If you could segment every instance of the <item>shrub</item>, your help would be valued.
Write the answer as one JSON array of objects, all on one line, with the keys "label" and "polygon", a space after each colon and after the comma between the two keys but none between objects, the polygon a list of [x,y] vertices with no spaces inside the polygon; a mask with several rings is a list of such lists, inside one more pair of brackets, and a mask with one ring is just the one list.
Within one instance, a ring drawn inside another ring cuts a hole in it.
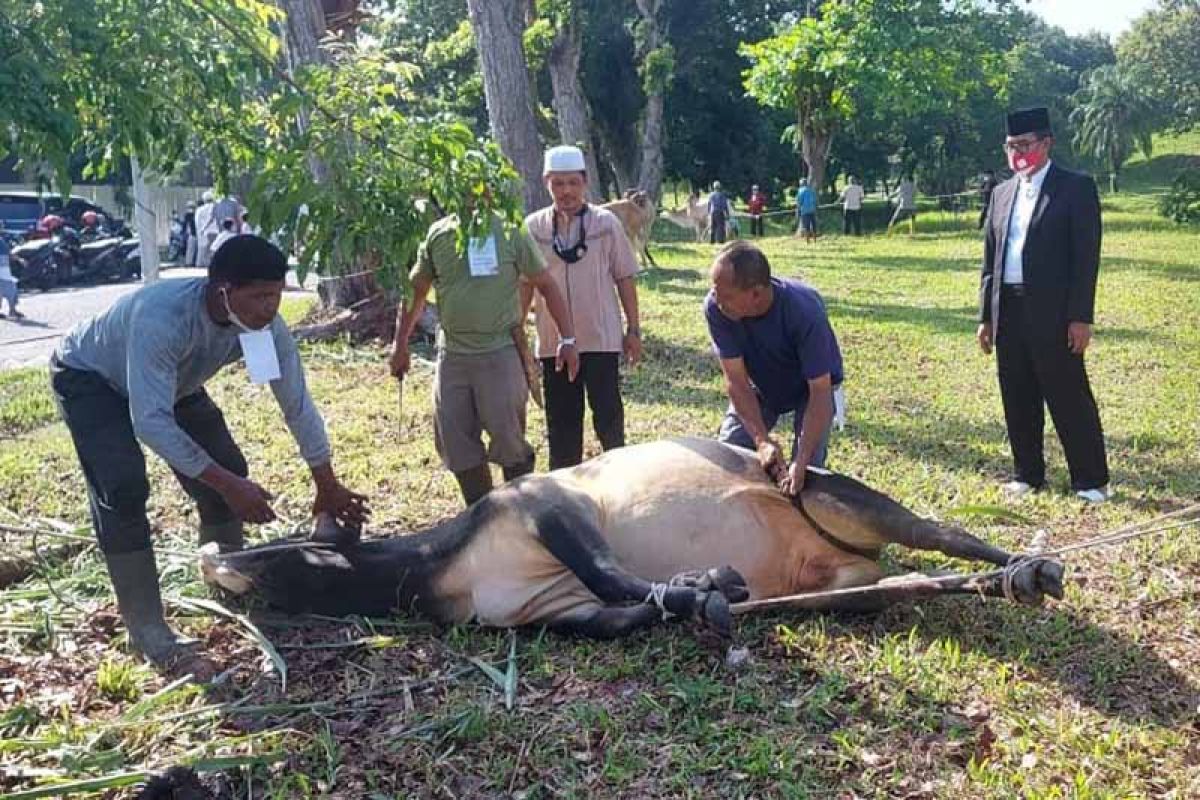
[{"label": "shrub", "polygon": [[1178,223],[1191,223],[1200,222],[1200,168],[1190,167],[1180,172],[1173,181],[1170,189],[1160,201],[1160,213]]}]

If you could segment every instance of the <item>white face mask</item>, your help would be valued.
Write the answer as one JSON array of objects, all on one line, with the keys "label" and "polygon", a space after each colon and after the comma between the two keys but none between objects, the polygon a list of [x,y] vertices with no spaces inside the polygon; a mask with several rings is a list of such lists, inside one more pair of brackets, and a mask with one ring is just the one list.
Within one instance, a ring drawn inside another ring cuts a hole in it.
[{"label": "white face mask", "polygon": [[238,335],[249,376],[253,384],[264,384],[282,377],[274,339],[269,324],[260,329],[252,329],[241,320],[232,309],[229,302],[228,293],[224,287],[220,289],[225,309],[231,322],[243,332]]}]

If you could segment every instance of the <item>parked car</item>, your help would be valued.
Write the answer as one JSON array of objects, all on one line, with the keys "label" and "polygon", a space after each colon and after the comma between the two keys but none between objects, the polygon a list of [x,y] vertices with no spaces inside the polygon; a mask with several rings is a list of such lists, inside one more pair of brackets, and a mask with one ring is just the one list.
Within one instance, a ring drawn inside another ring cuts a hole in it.
[{"label": "parked car", "polygon": [[128,238],[132,233],[123,220],[83,197],[73,195],[66,198],[56,194],[43,194],[25,191],[0,193],[0,218],[10,235],[17,234],[26,239],[48,238],[48,234],[37,230],[37,222],[47,215],[54,214],[62,217],[66,225],[78,231],[84,229],[83,214],[89,211],[96,213],[106,220],[105,228],[107,233]]}]

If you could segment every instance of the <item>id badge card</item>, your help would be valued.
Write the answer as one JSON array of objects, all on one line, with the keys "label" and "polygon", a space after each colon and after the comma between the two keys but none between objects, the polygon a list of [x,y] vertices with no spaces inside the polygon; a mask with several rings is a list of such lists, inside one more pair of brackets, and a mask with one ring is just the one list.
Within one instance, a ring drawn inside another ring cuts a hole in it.
[{"label": "id badge card", "polygon": [[251,382],[255,384],[268,383],[281,377],[281,371],[273,335],[269,328],[259,331],[238,334],[246,366]]},{"label": "id badge card", "polygon": [[499,275],[499,268],[496,239],[494,235],[490,235],[482,239],[472,238],[469,243],[468,252],[468,264],[471,277],[485,277]]}]

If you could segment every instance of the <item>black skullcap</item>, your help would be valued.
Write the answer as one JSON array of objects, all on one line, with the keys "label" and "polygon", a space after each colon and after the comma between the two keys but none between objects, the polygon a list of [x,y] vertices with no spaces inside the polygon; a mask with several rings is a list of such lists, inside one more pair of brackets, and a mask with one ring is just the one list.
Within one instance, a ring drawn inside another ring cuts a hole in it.
[{"label": "black skullcap", "polygon": [[1007,116],[1007,136],[1018,136],[1030,133],[1051,133],[1050,117],[1046,107],[1037,107],[1010,112]]},{"label": "black skullcap", "polygon": [[214,252],[208,271],[209,281],[227,281],[235,285],[241,285],[255,281],[281,281],[285,279],[288,269],[287,258],[277,247],[262,237],[249,234],[241,234],[228,239]]}]

